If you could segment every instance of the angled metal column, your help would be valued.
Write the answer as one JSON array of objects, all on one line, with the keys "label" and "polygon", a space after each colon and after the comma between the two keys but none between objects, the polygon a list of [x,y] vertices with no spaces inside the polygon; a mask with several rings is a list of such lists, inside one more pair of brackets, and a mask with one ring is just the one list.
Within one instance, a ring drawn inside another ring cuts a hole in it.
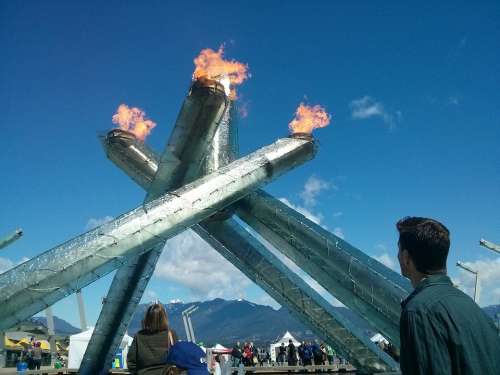
[{"label": "angled metal column", "polygon": [[294,138],[282,138],[272,144],[234,162],[209,175],[120,216],[116,219],[50,250],[0,275],[0,327],[0,331],[13,326],[119,266],[131,256],[147,251],[158,244],[207,218],[266,183],[314,156],[314,143],[309,140]]},{"label": "angled metal column", "polygon": [[[267,249],[233,220],[224,225],[218,220],[227,216],[219,213],[215,216],[191,228],[197,233],[234,265],[272,296],[321,337],[326,337],[329,342],[350,358],[361,358],[357,363],[358,367],[364,366],[375,358],[384,365],[394,369],[397,365],[384,354],[379,358],[380,350],[359,333],[355,327],[356,335],[348,332],[353,325],[335,311],[324,298],[320,296],[296,276],[292,279],[289,275],[290,271]],[[236,150],[229,152],[210,151],[204,170],[208,172],[214,168],[224,165],[234,157]],[[134,181],[144,181],[143,187],[147,189],[147,181],[151,180],[149,169],[145,167],[140,170],[123,169]],[[221,137],[227,139],[228,134],[224,134],[226,127],[221,126],[222,132],[216,135],[214,141]],[[266,266],[262,268],[256,268],[255,259],[262,259]],[[145,145],[141,145],[144,150],[141,154],[154,155]],[[225,150],[231,149],[226,146],[222,147],[215,146],[214,149]],[[135,150],[129,150],[130,157],[136,154]],[[360,345],[366,348],[365,352],[361,349]],[[263,258],[267,258],[274,260],[270,262]],[[339,318],[334,320],[330,314]],[[285,273],[278,267],[284,267]],[[223,139],[213,143],[223,142]],[[154,159],[150,164],[155,165]],[[275,267],[274,263],[281,264]]]},{"label": "angled metal column", "polygon": [[321,285],[343,303],[364,318],[387,337],[395,346],[399,347],[399,329],[400,301],[406,297],[411,290],[409,282],[401,276],[333,234],[316,224],[288,206],[261,190],[257,190],[237,203],[237,214],[248,224],[281,252],[291,259]]},{"label": "angled metal column", "polygon": [[14,232],[0,239],[0,249],[1,249],[8,246],[20,238],[23,234],[23,233],[22,229],[16,229]]},{"label": "angled metal column", "polygon": [[205,221],[193,227],[196,232],[216,249],[227,259],[283,306],[287,307],[291,313],[351,361],[358,369],[358,373],[367,372],[367,373],[391,371],[397,369],[398,365],[366,336],[351,322],[335,310],[332,305],[317,293],[298,276],[290,270],[271,252],[233,219],[229,219],[225,221]]},{"label": "angled metal column", "polygon": [[[114,130],[104,139],[103,145],[109,158],[119,166],[133,171],[144,166],[148,172],[154,172],[154,177],[143,181],[149,184],[145,201],[146,203],[156,198],[165,192],[179,187],[198,177],[207,150],[227,109],[229,101],[224,92],[223,86],[216,81],[202,79],[193,83],[180,111],[173,131],[158,165],[154,165],[149,161],[156,155],[145,150],[133,135]],[[160,244],[154,249],[130,260],[126,267],[119,268],[114,278],[80,367],[80,374],[85,375],[95,374],[108,369],[139,302],[155,269],[156,264],[165,244]],[[142,154],[139,158],[132,158],[128,163],[124,161],[124,153],[130,148]]]}]

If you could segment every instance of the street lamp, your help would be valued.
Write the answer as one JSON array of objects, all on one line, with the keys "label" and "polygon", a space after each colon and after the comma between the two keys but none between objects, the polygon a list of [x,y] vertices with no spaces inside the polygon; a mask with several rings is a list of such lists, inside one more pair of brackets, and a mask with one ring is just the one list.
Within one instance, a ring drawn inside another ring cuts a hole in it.
[{"label": "street lamp", "polygon": [[478,291],[478,271],[473,270],[467,266],[460,262],[457,262],[456,265],[461,268],[475,275],[474,295],[474,300],[477,304],[478,300],[477,302],[478,295],[477,297]]},{"label": "street lamp", "polygon": [[484,239],[480,239],[479,244],[482,246],[498,253],[500,253],[500,245],[493,243]]}]

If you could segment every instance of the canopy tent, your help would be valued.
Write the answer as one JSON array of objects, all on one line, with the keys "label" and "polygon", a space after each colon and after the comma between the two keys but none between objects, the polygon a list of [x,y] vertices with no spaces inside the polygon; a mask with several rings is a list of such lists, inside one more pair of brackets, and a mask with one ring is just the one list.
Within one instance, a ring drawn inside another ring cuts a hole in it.
[{"label": "canopy tent", "polygon": [[298,347],[301,343],[293,337],[289,331],[285,331],[287,332],[276,342],[270,345],[270,351],[271,359],[272,361],[276,361],[278,352],[280,347],[283,342],[285,346],[285,347],[289,345],[289,340],[291,340],[295,347]]},{"label": "canopy tent", "polygon": [[389,341],[383,336],[379,333],[377,333],[373,337],[372,336],[370,340],[375,343],[379,343],[381,341],[385,344],[389,344]]},{"label": "canopy tent", "polygon": [[[84,355],[93,332],[94,328],[92,326],[89,330],[70,336],[70,342],[68,350],[68,368],[73,369],[79,369],[82,360]],[[125,334],[122,340],[119,348],[122,352],[123,363],[123,367],[126,368],[126,359],[128,352],[128,347],[132,344],[133,338]]]},{"label": "canopy tent", "polygon": [[[32,347],[32,343],[29,336],[23,337],[18,334],[12,334],[9,332],[4,336],[5,342],[5,348],[8,350],[26,350]],[[40,346],[43,351],[50,351],[50,345],[48,341],[44,339],[36,339],[35,341],[40,343]]]}]

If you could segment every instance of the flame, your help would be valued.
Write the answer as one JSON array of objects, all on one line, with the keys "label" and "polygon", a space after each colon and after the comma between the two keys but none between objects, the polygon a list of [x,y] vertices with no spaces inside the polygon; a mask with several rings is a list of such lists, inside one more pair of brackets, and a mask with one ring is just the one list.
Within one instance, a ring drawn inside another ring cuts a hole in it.
[{"label": "flame", "polygon": [[126,104],[121,104],[118,108],[116,114],[112,118],[112,122],[118,125],[120,129],[133,133],[137,138],[143,141],[149,135],[151,131],[157,124],[151,120],[145,118],[145,112],[140,109],[136,107],[129,108]]},{"label": "flame", "polygon": [[300,103],[299,107],[297,109],[295,114],[295,118],[289,123],[289,128],[292,133],[312,133],[312,129],[325,127],[329,124],[331,119],[331,115],[326,112],[324,108],[319,105],[311,106],[305,105],[304,103]]},{"label": "flame", "polygon": [[224,60],[224,47],[222,44],[217,52],[209,48],[202,50],[198,56],[194,59],[195,69],[193,75],[193,79],[197,79],[203,77],[220,81],[225,87],[228,94],[231,99],[237,99],[235,86],[242,84],[249,76],[248,71],[248,65],[239,62],[234,60]]}]

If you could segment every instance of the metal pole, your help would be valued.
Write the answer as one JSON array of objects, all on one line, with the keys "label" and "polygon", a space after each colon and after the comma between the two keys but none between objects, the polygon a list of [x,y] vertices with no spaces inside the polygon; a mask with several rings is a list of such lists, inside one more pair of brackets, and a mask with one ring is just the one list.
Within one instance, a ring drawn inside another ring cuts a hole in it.
[{"label": "metal pole", "polygon": [[84,306],[83,296],[81,290],[81,289],[76,292],[77,301],[79,310],[81,331],[83,331],[82,332],[87,330],[87,324]]},{"label": "metal pole", "polygon": [[4,368],[6,364],[6,357],[5,342],[5,338],[6,336],[4,331],[0,331],[0,368]]},{"label": "metal pole", "polygon": [[500,253],[500,245],[498,245],[492,242],[488,241],[484,239],[481,239],[479,242],[480,246],[482,246],[495,252]]},{"label": "metal pole", "polygon": [[475,275],[474,295],[474,302],[478,303],[477,299],[478,285],[478,271],[473,270],[467,266],[460,262],[458,262],[457,261],[456,266],[465,270],[466,271],[471,273]]},{"label": "metal pole", "polygon": [[186,315],[187,319],[188,326],[190,333],[191,341],[195,343],[196,342],[194,332],[193,325],[192,327],[191,314],[194,313],[198,308],[198,306],[194,306],[193,308],[188,311]]},{"label": "metal pole", "polygon": [[186,333],[186,337],[187,341],[191,341],[190,334],[190,330],[189,330],[186,316],[183,311],[182,316],[183,321],[184,325],[184,328]]},{"label": "metal pole", "polygon": [[51,306],[50,306],[45,309],[46,314],[47,324],[48,335],[50,346],[50,363],[51,367],[54,364],[56,356],[57,351],[55,339],[55,331],[53,314]]},{"label": "metal pole", "polygon": [[23,234],[23,230],[21,229],[16,229],[14,232],[0,239],[0,249],[1,249],[8,246],[20,238]]}]

